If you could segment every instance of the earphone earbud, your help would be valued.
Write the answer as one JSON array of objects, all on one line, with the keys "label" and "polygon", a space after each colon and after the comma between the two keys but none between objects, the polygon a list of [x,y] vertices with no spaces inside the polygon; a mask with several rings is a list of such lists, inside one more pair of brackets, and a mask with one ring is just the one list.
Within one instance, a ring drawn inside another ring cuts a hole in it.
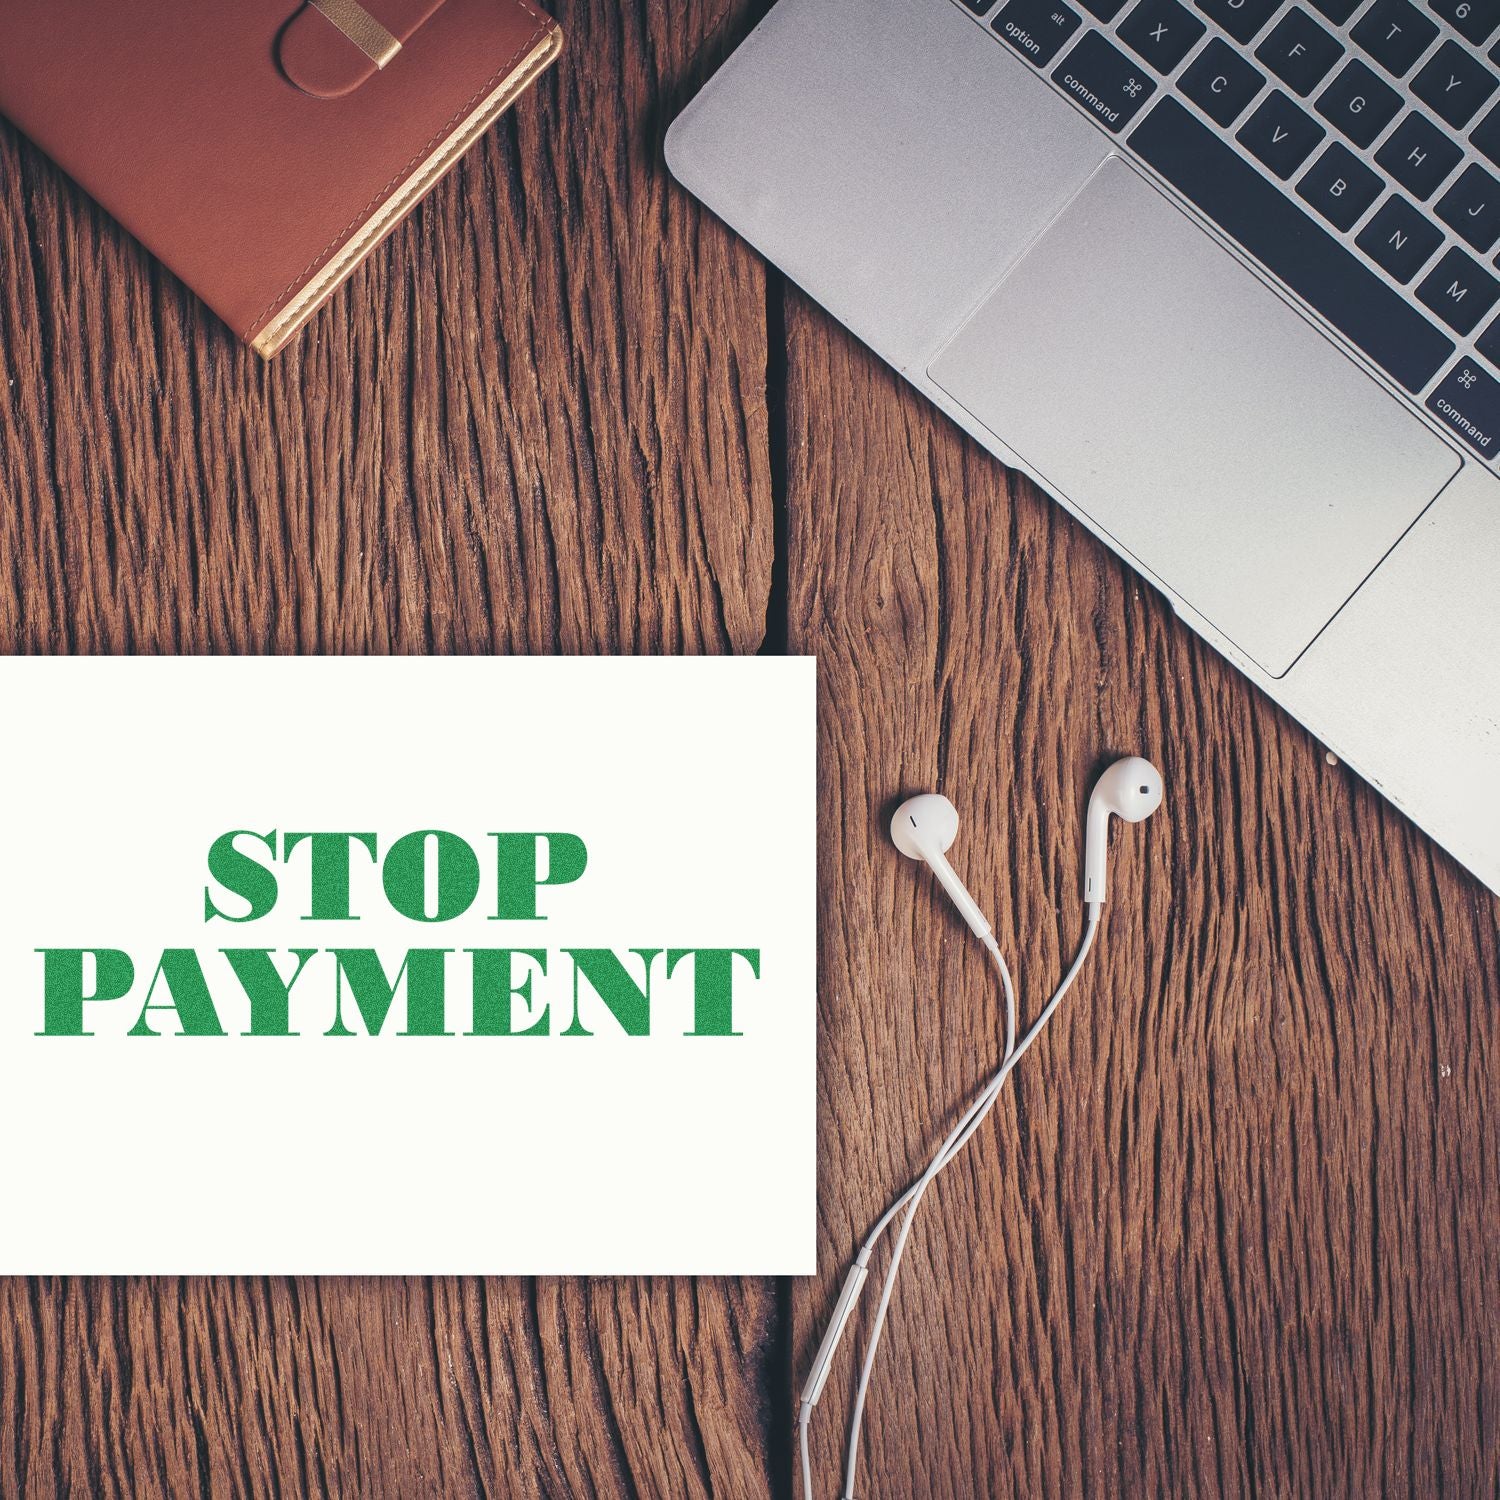
[{"label": "earphone earbud", "polygon": [[1087,814],[1084,899],[1091,906],[1101,905],[1106,897],[1106,872],[1109,816],[1113,815],[1132,823],[1141,822],[1162,805],[1163,785],[1161,775],[1149,761],[1137,756],[1128,756],[1116,761],[1106,769],[1095,784],[1090,796]]},{"label": "earphone earbud", "polygon": [[909,857],[927,862],[971,929],[989,946],[993,945],[991,925],[944,856],[956,838],[959,815],[953,803],[942,794],[928,793],[912,797],[898,807],[892,817],[891,836],[898,850]]},{"label": "earphone earbud", "polygon": [[866,1280],[873,1251],[887,1228],[900,1219],[853,1400],[842,1497],[852,1500],[865,1402],[893,1288],[915,1213],[933,1179],[955,1158],[987,1118],[1011,1071],[1035,1041],[1072,986],[1100,928],[1100,909],[1104,898],[1109,816],[1140,823],[1162,804],[1162,777],[1151,763],[1134,755],[1112,763],[1095,784],[1089,798],[1086,833],[1085,928],[1071,965],[1024,1035],[1016,1040],[1016,1001],[1010,973],[987,920],[944,856],[958,834],[958,813],[952,802],[940,794],[922,794],[904,801],[892,816],[891,837],[900,853],[927,862],[969,925],[989,949],[997,965],[1005,999],[1005,1043],[1001,1063],[949,1131],[922,1174],[890,1206],[867,1235],[849,1271],[802,1391],[798,1421],[803,1496],[813,1494],[808,1427]]}]

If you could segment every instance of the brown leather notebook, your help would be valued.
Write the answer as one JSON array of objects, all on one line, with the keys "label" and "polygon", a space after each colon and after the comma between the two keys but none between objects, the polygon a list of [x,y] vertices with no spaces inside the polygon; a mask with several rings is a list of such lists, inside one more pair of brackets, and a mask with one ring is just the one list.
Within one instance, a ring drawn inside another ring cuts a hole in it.
[{"label": "brown leather notebook", "polygon": [[272,355],[556,56],[562,39],[555,23],[523,0],[137,0],[5,0],[0,18],[0,109],[264,357]]}]

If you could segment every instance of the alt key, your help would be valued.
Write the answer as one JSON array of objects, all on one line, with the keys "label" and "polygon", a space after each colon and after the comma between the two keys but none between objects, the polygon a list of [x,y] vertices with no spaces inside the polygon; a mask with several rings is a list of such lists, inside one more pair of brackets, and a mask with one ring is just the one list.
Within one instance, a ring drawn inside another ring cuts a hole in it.
[{"label": "alt key", "polygon": [[1469,358],[1459,360],[1427,401],[1426,406],[1466,442],[1468,446],[1486,458],[1492,458],[1496,451],[1496,437],[1500,432],[1500,384]]},{"label": "alt key", "polygon": [[1037,66],[1047,66],[1081,23],[1080,16],[1066,5],[1050,0],[1011,0],[992,21],[992,28],[1019,53]]}]

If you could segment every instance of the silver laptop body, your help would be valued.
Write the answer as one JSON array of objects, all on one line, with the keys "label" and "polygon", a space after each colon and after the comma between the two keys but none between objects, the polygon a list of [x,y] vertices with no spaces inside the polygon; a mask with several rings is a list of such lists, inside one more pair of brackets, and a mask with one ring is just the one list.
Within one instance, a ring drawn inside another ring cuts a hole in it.
[{"label": "silver laptop body", "polygon": [[1500,94],[1473,104],[1500,67],[1472,37],[1489,22],[1469,19],[1474,0],[1317,0],[1089,0],[782,0],[672,126],[666,156],[677,178],[997,457],[1027,474],[1167,595],[1179,615],[1496,891],[1500,891],[1500,484],[1491,467],[1500,418],[1500,275],[1483,243],[1498,213]]}]

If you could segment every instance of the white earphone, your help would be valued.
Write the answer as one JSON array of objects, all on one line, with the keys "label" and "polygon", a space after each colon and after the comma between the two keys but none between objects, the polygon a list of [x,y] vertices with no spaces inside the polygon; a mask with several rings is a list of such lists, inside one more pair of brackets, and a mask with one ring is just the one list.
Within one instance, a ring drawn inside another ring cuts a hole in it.
[{"label": "white earphone", "polygon": [[1163,801],[1162,776],[1149,761],[1132,755],[1113,762],[1095,783],[1088,804],[1085,847],[1085,931],[1068,971],[1018,1045],[1015,999],[1011,977],[989,922],[945,857],[957,835],[958,815],[952,801],[938,793],[919,794],[902,803],[892,816],[891,838],[902,854],[926,861],[969,926],[993,955],[1000,973],[1006,1008],[1006,1040],[1000,1067],[970,1103],[919,1177],[888,1209],[870,1232],[851,1266],[814,1360],[800,1399],[799,1436],[804,1500],[813,1497],[808,1439],[811,1415],[820,1398],[834,1357],[866,1279],[871,1254],[887,1227],[905,1209],[885,1277],[852,1406],[842,1500],[853,1500],[860,1430],[874,1361],[900,1262],[917,1207],[933,1179],[959,1152],[987,1117],[1011,1070],[1035,1040],[1074,981],[1094,941],[1106,889],[1108,824],[1111,815],[1132,823],[1144,821]]},{"label": "white earphone", "polygon": [[945,857],[957,836],[958,812],[953,803],[940,793],[926,793],[909,799],[898,807],[891,820],[891,838],[898,850],[909,857],[926,860],[971,929],[992,951],[997,949],[990,924]]},{"label": "white earphone", "polygon": [[1087,812],[1084,897],[1087,903],[1096,906],[1104,902],[1106,895],[1106,876],[1108,819],[1112,814],[1131,824],[1142,821],[1161,806],[1164,793],[1161,775],[1150,762],[1138,756],[1128,756],[1115,761],[1099,778],[1091,793]]}]

